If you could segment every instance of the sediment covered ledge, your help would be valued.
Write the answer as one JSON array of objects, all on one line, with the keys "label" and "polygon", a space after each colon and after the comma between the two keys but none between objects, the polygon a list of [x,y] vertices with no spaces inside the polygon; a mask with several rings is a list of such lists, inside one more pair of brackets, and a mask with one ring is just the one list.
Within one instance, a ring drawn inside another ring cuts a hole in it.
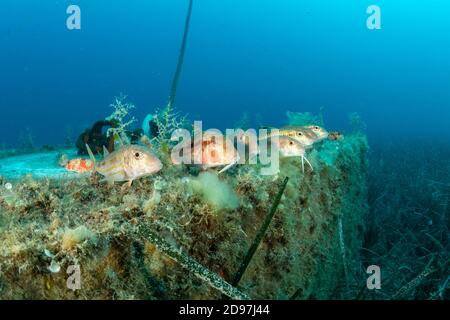
[{"label": "sediment covered ledge", "polygon": [[[138,180],[128,189],[101,183],[98,175],[72,180],[23,178],[5,189],[3,179],[0,195],[0,299],[199,299],[221,298],[228,294],[231,298],[316,299],[335,297],[339,287],[346,286],[348,267],[357,260],[364,226],[363,218],[367,210],[366,161],[367,143],[364,134],[354,134],[337,141],[324,141],[307,154],[314,171],[307,167],[303,174],[300,160],[296,158],[282,159],[279,177],[261,176],[256,166],[246,165],[238,166],[219,176],[213,171],[195,174],[182,167],[167,166],[156,176]],[[230,285],[269,210],[285,177],[289,180],[273,219],[238,286]],[[81,283],[78,288],[71,272],[67,273],[69,266],[79,266]]]}]

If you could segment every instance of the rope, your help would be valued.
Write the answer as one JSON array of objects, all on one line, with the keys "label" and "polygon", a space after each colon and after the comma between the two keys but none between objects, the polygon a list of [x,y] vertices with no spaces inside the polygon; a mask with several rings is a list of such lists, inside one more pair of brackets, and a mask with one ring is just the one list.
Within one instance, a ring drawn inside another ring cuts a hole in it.
[{"label": "rope", "polygon": [[175,99],[179,80],[183,64],[186,45],[190,22],[193,3],[193,0],[189,0],[189,5],[185,23],[184,32],[182,43],[179,54],[178,61],[175,73],[173,79],[167,106],[167,109],[170,110],[174,103]]}]

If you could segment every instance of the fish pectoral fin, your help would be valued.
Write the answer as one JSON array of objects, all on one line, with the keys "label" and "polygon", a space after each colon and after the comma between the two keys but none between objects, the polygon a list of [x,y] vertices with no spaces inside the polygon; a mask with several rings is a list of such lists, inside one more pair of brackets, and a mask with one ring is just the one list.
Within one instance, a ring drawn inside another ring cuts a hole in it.
[{"label": "fish pectoral fin", "polygon": [[132,184],[133,180],[128,180],[130,181],[125,181],[127,182],[123,184],[124,188],[126,186],[128,188],[132,186]]},{"label": "fish pectoral fin", "polygon": [[229,164],[219,171],[218,174],[220,174],[228,170],[233,166],[234,166],[235,163],[230,163],[232,164]]},{"label": "fish pectoral fin", "polygon": [[114,184],[114,180],[110,179],[105,177],[106,178],[101,179],[100,182],[106,182],[109,186],[113,186]]},{"label": "fish pectoral fin", "polygon": [[239,157],[237,157],[237,159],[231,163],[227,165],[221,170],[217,173],[220,174],[228,170],[239,162]]},{"label": "fish pectoral fin", "polygon": [[121,190],[124,191],[130,188],[132,184],[133,180],[130,180],[128,181],[122,185]]}]

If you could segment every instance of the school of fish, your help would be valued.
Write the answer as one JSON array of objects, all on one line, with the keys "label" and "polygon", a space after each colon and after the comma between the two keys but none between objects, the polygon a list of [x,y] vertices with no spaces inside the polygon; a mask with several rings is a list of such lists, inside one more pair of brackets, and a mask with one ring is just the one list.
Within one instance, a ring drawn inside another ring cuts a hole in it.
[{"label": "school of fish", "polygon": [[[127,182],[126,186],[130,186],[134,180],[154,174],[160,171],[164,165],[152,151],[150,146],[132,145],[122,145],[110,154],[105,147],[103,160],[97,161],[90,147],[85,145],[91,159],[71,159],[65,166],[67,170],[80,173],[97,172],[103,176],[103,180],[111,183],[118,182]],[[240,158],[237,146],[240,143],[247,147],[250,153],[250,157],[256,157],[259,151],[257,147],[251,148],[248,137],[242,135],[236,137],[237,144],[220,135],[203,132],[201,138],[190,143],[192,162],[200,166],[202,170],[219,167],[223,167],[218,173],[224,172],[239,162]],[[295,157],[301,158],[303,172],[305,161],[313,169],[311,164],[306,157],[306,151],[315,144],[325,139],[337,140],[342,139],[342,134],[335,132],[330,133],[318,125],[308,125],[306,126],[287,126],[271,131],[264,137],[259,137],[259,141],[265,140],[270,141],[276,136],[274,140],[275,152],[279,152],[280,158]],[[181,163],[173,161],[174,166]]]}]

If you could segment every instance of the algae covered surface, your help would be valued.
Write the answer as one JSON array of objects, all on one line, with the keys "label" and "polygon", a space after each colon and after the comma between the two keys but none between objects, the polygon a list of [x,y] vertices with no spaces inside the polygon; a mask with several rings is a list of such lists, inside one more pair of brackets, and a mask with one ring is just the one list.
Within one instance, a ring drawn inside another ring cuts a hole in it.
[{"label": "algae covered surface", "polygon": [[[326,140],[316,146],[307,156],[314,169],[302,171],[300,158],[281,159],[279,176],[261,176],[257,165],[238,165],[220,175],[213,169],[198,173],[183,166],[173,166],[166,163],[158,174],[136,180],[130,188],[101,182],[98,174],[80,176],[75,179],[60,179],[36,177],[31,174],[14,181],[2,177],[0,198],[0,298],[5,299],[219,299],[232,289],[237,298],[268,299],[321,299],[342,297],[342,290],[348,283],[349,272],[357,262],[364,229],[364,217],[368,211],[366,178],[368,145],[364,135],[356,133],[337,141]],[[238,286],[223,288],[231,283],[268,212],[285,176],[289,180],[273,219]],[[81,282],[78,289],[70,286],[71,270],[78,265]]]}]

